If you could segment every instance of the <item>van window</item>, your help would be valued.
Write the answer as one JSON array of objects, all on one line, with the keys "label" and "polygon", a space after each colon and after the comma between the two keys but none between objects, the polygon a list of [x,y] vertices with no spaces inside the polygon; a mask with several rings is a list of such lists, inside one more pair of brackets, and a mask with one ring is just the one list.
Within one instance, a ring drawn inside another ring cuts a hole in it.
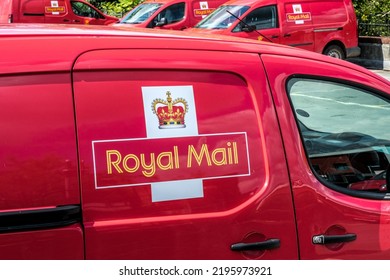
[{"label": "van window", "polygon": [[249,8],[249,6],[229,5],[224,5],[219,7],[213,12],[208,16],[198,23],[195,28],[218,29],[226,29],[230,27],[237,19],[237,17],[241,17]]},{"label": "van window", "polygon": [[261,7],[252,11],[243,19],[243,22],[241,22],[234,28],[233,32],[238,32],[242,31],[242,27],[246,24],[251,26],[255,26],[257,30],[275,28],[277,27],[277,21],[276,6],[268,6],[266,7]]},{"label": "van window", "polygon": [[185,3],[181,1],[181,3],[174,4],[168,7],[162,11],[154,18],[152,22],[152,26],[147,26],[149,27],[162,26],[162,25],[174,23],[180,21],[184,18],[185,7]]},{"label": "van window", "polygon": [[71,1],[71,4],[74,15],[75,14],[82,17],[99,18],[103,19],[105,18],[89,6],[84,3],[76,1]]},{"label": "van window", "polygon": [[299,127],[309,162],[313,171],[327,186],[332,187],[336,186],[339,191],[345,190],[352,195],[357,192],[385,193],[389,191],[385,180],[389,172],[390,152],[390,132],[388,128],[390,121],[390,102],[378,94],[352,86],[341,83],[302,78],[294,78],[288,82],[288,91]]},{"label": "van window", "polygon": [[138,24],[143,22],[150,18],[162,5],[162,3],[145,3],[141,4],[136,7],[124,17],[121,21],[121,23],[130,24]]}]

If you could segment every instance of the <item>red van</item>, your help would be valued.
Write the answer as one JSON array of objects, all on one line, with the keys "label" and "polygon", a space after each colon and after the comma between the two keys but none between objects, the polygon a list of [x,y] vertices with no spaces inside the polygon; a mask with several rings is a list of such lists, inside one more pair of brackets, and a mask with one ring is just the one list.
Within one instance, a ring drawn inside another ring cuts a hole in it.
[{"label": "red van", "polygon": [[357,21],[353,5],[351,0],[321,0],[317,1],[309,0],[292,1],[288,0],[231,0],[218,8],[214,13],[197,24],[191,31],[196,32],[230,35],[234,36],[283,44],[308,50],[342,59],[361,55],[358,45]]},{"label": "red van", "polygon": [[82,0],[1,0],[0,7],[0,23],[55,23],[78,24],[106,25],[114,23],[118,21],[118,18],[106,15],[89,3]]},{"label": "red van", "polygon": [[[345,61],[279,44],[272,44],[226,36],[205,36],[176,31],[134,29],[123,31],[113,27],[48,25],[0,25],[0,53],[6,54],[0,62],[0,187],[0,259],[194,259],[243,259],[390,259],[389,227],[390,223],[390,130],[390,82],[363,68]],[[387,189],[350,188],[351,184],[370,182],[375,175],[383,172]]]},{"label": "red van", "polygon": [[135,27],[153,28],[168,29],[181,30],[192,27],[216,9],[220,5],[227,1],[225,0],[150,0],[146,0],[134,8],[121,18],[117,25],[126,24]]}]

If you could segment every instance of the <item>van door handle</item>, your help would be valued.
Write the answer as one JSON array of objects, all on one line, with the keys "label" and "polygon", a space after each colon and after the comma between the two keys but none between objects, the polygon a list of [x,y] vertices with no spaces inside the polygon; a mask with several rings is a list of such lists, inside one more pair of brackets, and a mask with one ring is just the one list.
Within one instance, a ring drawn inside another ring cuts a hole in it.
[{"label": "van door handle", "polygon": [[278,35],[273,35],[269,38],[274,39],[275,39],[279,37]]},{"label": "van door handle", "polygon": [[312,243],[315,244],[321,245],[325,244],[338,243],[350,242],[356,240],[357,236],[356,234],[347,234],[343,235],[316,235],[312,237]]},{"label": "van door handle", "polygon": [[65,22],[69,22],[71,20],[67,19],[62,20]]},{"label": "van door handle", "polygon": [[78,20],[74,20],[73,22],[80,23],[82,21]]},{"label": "van door handle", "polygon": [[66,205],[49,208],[45,208],[33,210],[27,210],[3,212],[0,213],[0,234],[21,231],[40,230],[63,227],[77,223],[81,221],[82,214],[80,205]]},{"label": "van door handle", "polygon": [[291,34],[284,34],[284,37],[291,37]]},{"label": "van door handle", "polygon": [[265,241],[252,243],[240,243],[232,244],[231,246],[231,250],[234,251],[238,251],[257,250],[266,250],[278,248],[280,247],[280,240],[278,239],[270,239]]}]

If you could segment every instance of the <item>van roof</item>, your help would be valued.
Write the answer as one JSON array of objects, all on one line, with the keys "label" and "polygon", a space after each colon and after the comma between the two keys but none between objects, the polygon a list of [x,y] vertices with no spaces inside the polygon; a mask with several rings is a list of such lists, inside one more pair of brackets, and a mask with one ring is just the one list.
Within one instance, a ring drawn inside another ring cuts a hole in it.
[{"label": "van roof", "polygon": [[7,53],[0,62],[0,74],[6,74],[36,71],[70,71],[73,63],[81,53],[91,50],[120,48],[157,49],[187,49],[210,50],[221,50],[235,52],[249,52],[263,54],[273,54],[289,56],[296,56],[326,61],[330,59],[333,64],[337,63],[352,67],[359,66],[311,52],[282,45],[235,37],[234,36],[203,34],[180,31],[173,31],[139,28],[132,28],[125,26],[102,26],[42,24],[0,24],[0,53]]}]

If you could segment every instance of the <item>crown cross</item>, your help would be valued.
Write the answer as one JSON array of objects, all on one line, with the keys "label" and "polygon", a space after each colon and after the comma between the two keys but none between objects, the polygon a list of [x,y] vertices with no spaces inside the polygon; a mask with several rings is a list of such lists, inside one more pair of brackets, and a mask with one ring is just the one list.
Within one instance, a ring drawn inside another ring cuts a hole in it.
[{"label": "crown cross", "polygon": [[182,98],[178,98],[172,101],[171,93],[167,90],[166,95],[167,96],[166,100],[161,99],[157,99],[153,100],[152,105],[152,109],[153,113],[157,115],[159,123],[159,129],[174,128],[182,128],[186,127],[184,119],[185,115],[188,111],[188,104],[186,100]]}]

